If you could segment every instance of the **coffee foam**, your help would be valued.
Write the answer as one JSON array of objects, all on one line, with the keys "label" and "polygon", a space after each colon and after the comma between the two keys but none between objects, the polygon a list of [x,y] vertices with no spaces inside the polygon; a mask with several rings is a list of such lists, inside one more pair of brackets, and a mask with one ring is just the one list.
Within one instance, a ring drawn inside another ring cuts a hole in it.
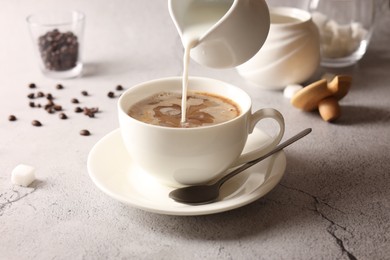
[{"label": "coffee foam", "polygon": [[236,117],[240,114],[239,106],[234,102],[226,98],[213,94],[201,92],[189,92],[187,98],[187,119],[184,125],[181,121],[181,99],[182,97],[180,93],[166,92],[161,92],[139,102],[132,106],[128,112],[130,116],[140,121],[150,124],[172,127],[196,127],[217,124],[228,121]]}]

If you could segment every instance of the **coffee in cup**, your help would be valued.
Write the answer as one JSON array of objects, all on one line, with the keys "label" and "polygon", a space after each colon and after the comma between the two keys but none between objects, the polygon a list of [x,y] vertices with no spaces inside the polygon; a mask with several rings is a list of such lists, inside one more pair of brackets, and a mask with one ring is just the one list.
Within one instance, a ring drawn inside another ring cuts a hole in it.
[{"label": "coffee in cup", "polygon": [[240,107],[233,101],[221,96],[205,92],[191,92],[187,93],[187,106],[186,121],[182,123],[181,118],[182,108],[181,104],[182,100],[182,94],[173,92],[160,92],[138,102],[131,107],[128,112],[129,116],[146,123],[151,124],[170,127],[180,127],[187,128],[205,126],[217,124],[225,122],[237,117],[240,113]]}]

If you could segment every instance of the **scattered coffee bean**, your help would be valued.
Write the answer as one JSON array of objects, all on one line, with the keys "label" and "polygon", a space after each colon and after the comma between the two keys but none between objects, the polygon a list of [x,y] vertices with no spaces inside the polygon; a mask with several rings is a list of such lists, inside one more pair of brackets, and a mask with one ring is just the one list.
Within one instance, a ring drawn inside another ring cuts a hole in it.
[{"label": "scattered coffee bean", "polygon": [[[38,92],[28,94],[27,97],[31,99],[46,97],[47,100],[47,104],[37,103],[31,100],[28,105],[32,108],[38,107],[40,108],[44,108],[47,113],[53,114],[57,112],[57,111],[61,111],[58,116],[62,120],[68,119],[68,116],[62,112],[63,110],[62,106],[54,102],[54,96],[50,93],[45,93],[41,91],[36,91]],[[77,113],[83,112],[87,116],[91,118],[95,118],[95,114],[99,112],[99,107],[86,107],[82,108],[78,106],[73,110]],[[121,85],[117,85],[114,91],[110,91],[107,94],[108,97],[112,98],[116,97],[115,91],[121,91],[125,89]],[[43,126],[41,122],[37,120],[32,120],[31,123],[34,126],[38,127]],[[80,135],[87,136],[91,135],[88,129],[84,129],[80,131]],[[16,121],[17,119],[15,115],[10,115],[8,118],[9,121]],[[76,98],[72,98],[70,103],[78,104],[81,102]],[[31,83],[27,86],[31,89],[37,88],[36,83]],[[90,95],[87,90],[82,90],[81,93],[84,96],[88,96]],[[58,84],[54,86],[57,89],[62,89],[64,88],[62,84]]]},{"label": "scattered coffee bean", "polygon": [[56,113],[55,112],[55,111],[53,107],[50,107],[45,110],[50,114]]},{"label": "scattered coffee bean", "polygon": [[53,108],[55,104],[54,103],[52,100],[48,100],[48,102],[44,107],[45,110]]},{"label": "scattered coffee bean", "polygon": [[33,120],[32,123],[33,126],[37,126],[38,127],[42,126],[41,122],[37,120]]},{"label": "scattered coffee bean", "polygon": [[63,119],[67,119],[67,115],[64,113],[60,113],[59,116],[59,118],[65,120]]},{"label": "scattered coffee bean", "polygon": [[83,112],[83,109],[80,107],[76,107],[74,111],[77,113]]},{"label": "scattered coffee bean", "polygon": [[40,52],[43,63],[46,69],[56,71],[62,71],[69,70],[76,67],[78,58],[78,51],[79,45],[78,40],[76,35],[71,32],[62,33],[58,29],[54,29],[39,37],[38,42]]},{"label": "scattered coffee bean", "polygon": [[90,134],[90,132],[88,130],[84,129],[80,131],[80,135],[85,136],[89,136]]},{"label": "scattered coffee bean", "polygon": [[116,88],[117,91],[122,91],[123,89],[122,85],[117,85]]}]

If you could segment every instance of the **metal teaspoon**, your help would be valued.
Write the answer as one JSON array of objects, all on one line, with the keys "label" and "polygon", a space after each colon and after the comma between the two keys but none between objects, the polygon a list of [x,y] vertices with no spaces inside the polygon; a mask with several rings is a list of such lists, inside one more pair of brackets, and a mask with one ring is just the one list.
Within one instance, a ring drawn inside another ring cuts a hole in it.
[{"label": "metal teaspoon", "polygon": [[272,151],[258,158],[248,162],[244,164],[230,173],[226,175],[216,182],[212,184],[204,185],[197,185],[180,188],[174,190],[169,193],[169,197],[178,202],[188,204],[205,204],[210,203],[214,201],[218,198],[219,194],[220,187],[229,179],[241,172],[256,164],[275,153],[278,152],[284,148],[305,136],[313,130],[310,128],[308,128],[275,147]]}]

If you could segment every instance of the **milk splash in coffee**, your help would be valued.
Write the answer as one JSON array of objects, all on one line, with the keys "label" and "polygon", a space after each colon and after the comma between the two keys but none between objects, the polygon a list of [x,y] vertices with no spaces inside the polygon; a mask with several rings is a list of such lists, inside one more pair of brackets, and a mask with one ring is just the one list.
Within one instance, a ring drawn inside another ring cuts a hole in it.
[{"label": "milk splash in coffee", "polygon": [[188,69],[190,61],[190,51],[200,43],[201,37],[211,29],[214,24],[224,16],[231,6],[233,1],[193,1],[189,6],[186,15],[186,25],[183,31],[182,40],[184,47],[183,70],[182,82],[181,123],[184,125],[187,119],[187,106],[188,84]]},{"label": "milk splash in coffee", "polygon": [[199,92],[189,91],[187,98],[187,116],[185,124],[181,124],[181,93],[175,92],[161,92],[143,99],[131,106],[128,112],[129,116],[145,123],[161,126],[180,128],[191,128],[218,124],[229,121],[240,115],[240,107],[234,102],[227,98],[215,94],[204,92]]}]

